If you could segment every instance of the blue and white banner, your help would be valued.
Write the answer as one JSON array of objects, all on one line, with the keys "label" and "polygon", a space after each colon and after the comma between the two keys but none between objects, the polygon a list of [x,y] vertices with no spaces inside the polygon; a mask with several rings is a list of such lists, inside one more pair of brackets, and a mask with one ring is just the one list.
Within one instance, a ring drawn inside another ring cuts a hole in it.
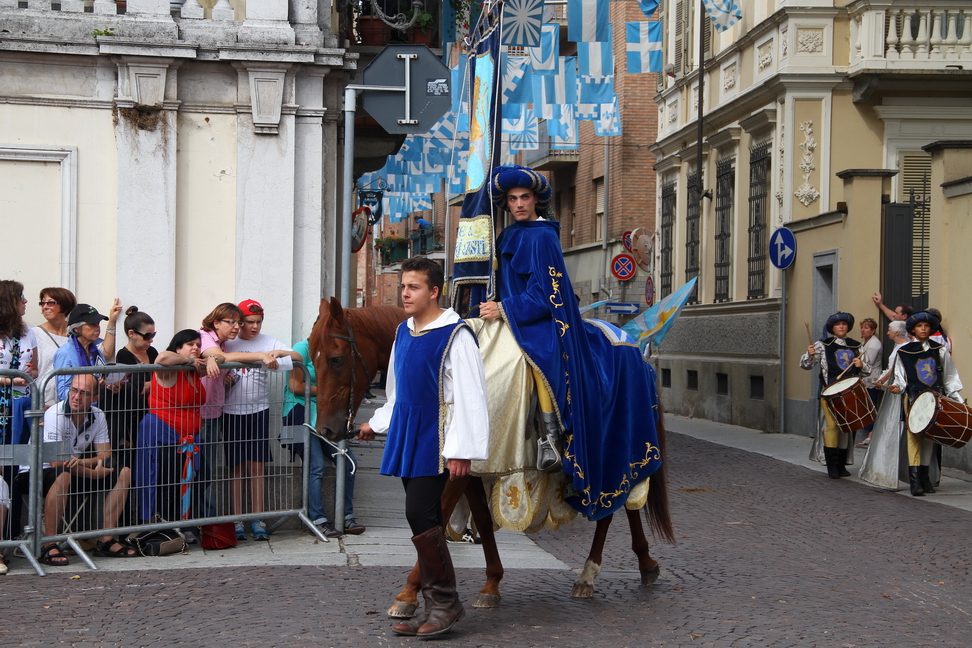
[{"label": "blue and white banner", "polygon": [[543,24],[540,42],[540,47],[528,48],[532,70],[536,75],[553,75],[557,73],[559,68],[559,24]]},{"label": "blue and white banner", "polygon": [[614,75],[614,59],[611,25],[608,30],[609,36],[606,42],[577,42],[577,52],[578,72],[581,76],[600,78]]},{"label": "blue and white banner", "polygon": [[487,184],[489,171],[492,166],[495,152],[493,136],[499,131],[498,85],[502,83],[499,74],[500,61],[498,29],[494,28],[476,45],[476,51],[469,60],[470,113],[469,124],[470,139],[467,172],[466,192],[475,192]]},{"label": "blue and white banner", "polygon": [[657,304],[648,309],[623,326],[622,330],[636,338],[643,351],[646,344],[651,343],[653,347],[660,344],[679,316],[683,307],[690,297],[699,277],[695,277],[666,297]]},{"label": "blue and white banner", "polygon": [[626,43],[627,73],[662,72],[663,68],[662,37],[663,37],[662,22],[655,21],[653,22],[642,22],[626,23]]},{"label": "blue and white banner", "polygon": [[618,98],[615,94],[612,103],[600,105],[598,119],[594,121],[595,127],[595,134],[599,136],[614,136],[622,134],[621,123],[618,104]]},{"label": "blue and white banner", "polygon": [[514,57],[505,54],[501,56],[503,75],[503,104],[525,104],[534,102],[534,91],[529,57]]},{"label": "blue and white banner", "polygon": [[600,111],[588,106],[612,103],[614,92],[614,77],[594,78],[581,76],[579,86],[578,108],[580,109],[576,116],[580,119],[595,119]]},{"label": "blue and white banner", "polygon": [[726,31],[742,18],[742,12],[737,3],[733,0],[703,0],[704,7],[716,30],[720,31]]},{"label": "blue and white banner", "polygon": [[576,57],[561,57],[558,74],[554,75],[534,75],[533,78],[535,103],[540,105],[540,116],[546,119],[552,119],[552,106],[576,103],[577,96]]},{"label": "blue and white banner", "polygon": [[547,122],[548,126],[548,133],[551,137],[551,148],[560,150],[569,149],[575,149],[579,148],[579,131],[574,114],[573,106],[555,106],[555,119]]},{"label": "blue and white banner", "polygon": [[540,37],[544,6],[544,0],[507,0],[504,4],[502,21],[503,29],[501,44],[509,46],[530,47],[538,47],[540,43]]},{"label": "blue and white banner", "polygon": [[601,42],[610,40],[609,29],[610,22],[609,9],[609,0],[568,0],[567,4],[568,22],[568,40],[576,42]]},{"label": "blue and white banner", "polygon": [[[539,148],[538,127],[538,120],[534,111],[526,104],[504,105],[503,132],[507,135],[507,139],[511,151],[534,150]],[[517,108],[516,112],[507,113],[507,108]]]}]

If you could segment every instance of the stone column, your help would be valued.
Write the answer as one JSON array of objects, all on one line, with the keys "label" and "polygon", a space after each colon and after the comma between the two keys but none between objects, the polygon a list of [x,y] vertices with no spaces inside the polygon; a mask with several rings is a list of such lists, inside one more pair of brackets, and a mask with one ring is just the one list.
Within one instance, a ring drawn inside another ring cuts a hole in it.
[{"label": "stone column", "polygon": [[[116,288],[124,307],[134,304],[152,316],[163,337],[174,333],[176,248],[176,231],[176,73],[172,58],[121,57],[118,63],[118,83],[116,137],[118,160],[118,207],[116,235]],[[124,333],[119,329],[119,338],[124,341]]]},{"label": "stone column", "polygon": [[[237,190],[237,236],[236,299],[241,300],[251,298],[262,302],[267,311],[264,332],[286,342],[291,338],[294,307],[293,277],[295,269],[294,241],[295,233],[294,197],[295,193],[295,133],[294,76],[288,63],[238,62],[238,128],[237,163],[239,172]],[[275,110],[277,115],[277,125],[269,123]]]}]

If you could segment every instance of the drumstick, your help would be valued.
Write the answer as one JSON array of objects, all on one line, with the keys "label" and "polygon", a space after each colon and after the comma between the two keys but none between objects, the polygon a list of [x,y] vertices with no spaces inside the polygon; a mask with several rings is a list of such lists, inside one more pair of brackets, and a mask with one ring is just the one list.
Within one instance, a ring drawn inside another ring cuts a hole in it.
[{"label": "drumstick", "polygon": [[[805,322],[806,332],[807,330],[808,341],[810,345],[814,344],[808,322]],[[972,333],[969,334],[972,335]]]}]

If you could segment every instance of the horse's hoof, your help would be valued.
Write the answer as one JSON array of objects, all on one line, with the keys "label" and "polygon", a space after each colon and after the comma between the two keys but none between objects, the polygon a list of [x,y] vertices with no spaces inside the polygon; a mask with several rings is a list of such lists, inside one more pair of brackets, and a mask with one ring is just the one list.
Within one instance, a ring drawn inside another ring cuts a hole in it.
[{"label": "horse's hoof", "polygon": [[587,583],[575,582],[569,595],[574,598],[592,598],[594,591],[593,583]]},{"label": "horse's hoof", "polygon": [[473,605],[474,608],[494,608],[499,607],[501,597],[498,595],[483,593],[479,593]]},{"label": "horse's hoof", "polygon": [[416,603],[410,603],[396,600],[387,611],[387,616],[395,618],[402,618],[407,619],[413,617],[418,607]]},{"label": "horse's hoof", "polygon": [[641,570],[641,586],[649,586],[655,583],[660,574],[660,566],[656,565],[654,568],[647,570]]}]

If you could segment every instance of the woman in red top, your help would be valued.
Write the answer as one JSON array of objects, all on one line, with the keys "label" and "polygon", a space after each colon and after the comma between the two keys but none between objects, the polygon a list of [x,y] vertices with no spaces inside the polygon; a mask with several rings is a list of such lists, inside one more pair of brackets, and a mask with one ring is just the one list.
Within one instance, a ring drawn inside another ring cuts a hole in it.
[{"label": "woman in red top", "polygon": [[[181,454],[184,447],[193,445],[201,424],[200,407],[206,402],[206,391],[198,375],[207,375],[207,363],[200,358],[200,336],[198,330],[186,329],[176,334],[165,351],[159,354],[156,363],[164,366],[193,365],[197,371],[182,371],[160,372],[153,374],[148,401],[149,410],[139,425],[136,458],[135,482],[140,521],[152,521],[157,511],[167,522],[188,517],[188,510],[180,510],[179,489],[184,462]],[[215,373],[222,358],[215,357]]]}]

